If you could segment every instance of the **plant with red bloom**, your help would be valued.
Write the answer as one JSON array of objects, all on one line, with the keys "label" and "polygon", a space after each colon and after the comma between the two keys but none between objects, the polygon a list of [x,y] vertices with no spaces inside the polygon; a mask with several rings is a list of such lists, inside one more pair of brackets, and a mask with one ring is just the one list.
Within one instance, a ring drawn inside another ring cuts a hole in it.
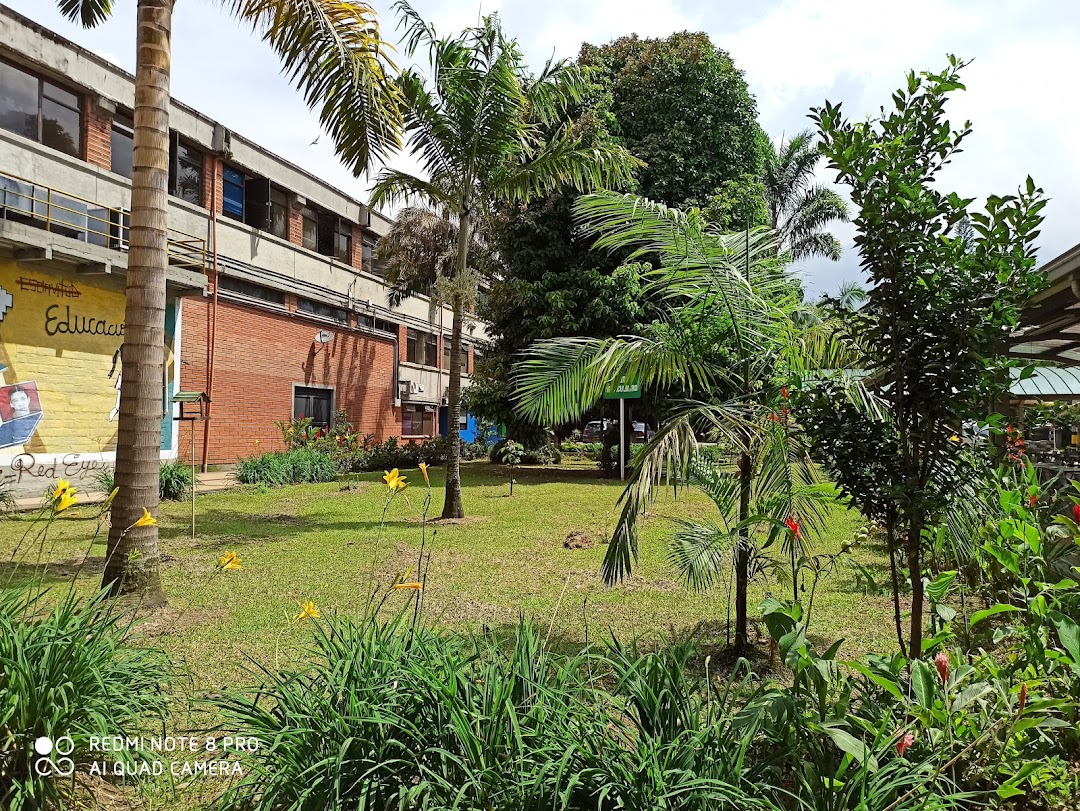
[{"label": "plant with red bloom", "polygon": [[934,660],[935,665],[943,684],[947,684],[950,676],[950,661],[947,651],[942,651],[937,654]]},{"label": "plant with red bloom", "polygon": [[1027,682],[1022,683],[1019,695],[1018,708],[1018,712],[1023,712],[1027,700],[1028,692]]},{"label": "plant with red bloom", "polygon": [[1028,504],[1029,507],[1034,507],[1038,500],[1038,493],[1034,493],[1029,497]]},{"label": "plant with red bloom", "polygon": [[1080,525],[1080,504],[1073,504],[1072,511],[1073,521]]},{"label": "plant with red bloom", "polygon": [[800,531],[800,525],[797,516],[791,516],[785,520],[785,525],[791,532],[794,538],[798,540],[801,536]]},{"label": "plant with red bloom", "polygon": [[899,738],[896,744],[896,751],[899,757],[904,757],[907,750],[913,745],[915,738],[913,732],[907,732]]},{"label": "plant with red bloom", "polygon": [[789,396],[787,387],[785,385],[781,390],[781,394],[782,398],[786,400]]}]

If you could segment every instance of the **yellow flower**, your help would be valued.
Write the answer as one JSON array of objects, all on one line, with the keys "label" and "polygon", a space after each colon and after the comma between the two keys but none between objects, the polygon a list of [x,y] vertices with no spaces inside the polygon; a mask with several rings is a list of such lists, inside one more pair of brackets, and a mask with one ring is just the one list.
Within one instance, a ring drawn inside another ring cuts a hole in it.
[{"label": "yellow flower", "polygon": [[958,443],[961,441],[959,437],[955,434],[949,437],[949,441],[954,443]]},{"label": "yellow flower", "polygon": [[426,484],[430,486],[428,471],[428,466],[425,462],[420,462],[418,466],[424,478]]},{"label": "yellow flower", "polygon": [[54,505],[54,509],[57,514],[69,508],[78,502],[78,498],[69,491],[71,490],[66,490],[60,495],[59,495]]},{"label": "yellow flower", "polygon": [[233,570],[238,570],[242,568],[241,561],[238,557],[235,552],[227,551],[218,561],[220,569],[224,571]]},{"label": "yellow flower", "polygon": [[74,493],[77,489],[72,487],[70,483],[66,480],[59,478],[53,490],[52,496],[54,499],[58,499],[68,492]]},{"label": "yellow flower", "polygon": [[423,587],[421,582],[405,582],[392,585],[394,590],[409,590],[420,591]]},{"label": "yellow flower", "polygon": [[390,492],[402,490],[409,485],[407,485],[406,477],[400,475],[399,470],[396,468],[391,471],[384,472],[384,479]]},{"label": "yellow flower", "polygon": [[317,619],[320,617],[320,613],[311,600],[309,600],[301,606],[301,612],[295,617],[295,621],[301,621],[307,619]]},{"label": "yellow flower", "polygon": [[144,506],[142,516],[131,526],[136,527],[142,527],[156,525],[157,521]]},{"label": "yellow flower", "polygon": [[116,497],[120,488],[114,487],[113,489],[105,500],[103,506],[108,507],[113,502]]}]

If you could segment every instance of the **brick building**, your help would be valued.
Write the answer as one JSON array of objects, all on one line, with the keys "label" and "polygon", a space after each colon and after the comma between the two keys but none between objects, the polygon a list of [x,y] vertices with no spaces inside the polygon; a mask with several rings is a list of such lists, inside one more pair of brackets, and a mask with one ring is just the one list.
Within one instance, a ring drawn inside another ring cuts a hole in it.
[{"label": "brick building", "polygon": [[[372,250],[391,224],[385,216],[174,99],[170,113],[170,201],[166,368],[162,384],[162,456],[189,459],[194,438],[195,462],[221,465],[282,444],[275,422],[304,414],[325,425],[340,411],[362,433],[422,440],[445,431],[445,397],[452,312],[418,297],[391,308]],[[0,476],[19,494],[41,493],[56,477],[74,478],[85,487],[113,460],[123,337],[123,294],[132,153],[133,76],[0,4],[0,254]],[[207,392],[210,418],[198,424],[177,422],[176,391]],[[486,337],[482,323],[466,323],[466,374],[475,364],[474,343]]]}]

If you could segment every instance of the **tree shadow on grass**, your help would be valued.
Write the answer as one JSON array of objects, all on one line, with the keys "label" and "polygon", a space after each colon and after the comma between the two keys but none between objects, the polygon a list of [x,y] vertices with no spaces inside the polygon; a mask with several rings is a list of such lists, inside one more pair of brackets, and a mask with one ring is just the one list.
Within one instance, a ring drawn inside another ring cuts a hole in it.
[{"label": "tree shadow on grass", "polygon": [[36,584],[47,586],[70,582],[79,577],[93,577],[99,581],[104,571],[105,563],[105,556],[84,558],[80,556],[51,562],[42,561],[8,560],[0,561],[0,590],[17,589]]}]

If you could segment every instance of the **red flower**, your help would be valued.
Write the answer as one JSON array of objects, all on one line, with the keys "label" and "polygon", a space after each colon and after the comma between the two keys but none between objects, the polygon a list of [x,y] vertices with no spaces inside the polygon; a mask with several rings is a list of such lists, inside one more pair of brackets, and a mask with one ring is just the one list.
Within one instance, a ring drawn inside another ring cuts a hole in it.
[{"label": "red flower", "polygon": [[934,662],[943,684],[947,684],[950,673],[950,663],[948,653],[943,650],[936,655]]},{"label": "red flower", "polygon": [[1028,507],[1034,507],[1038,500],[1038,494],[1037,493],[1030,495],[1028,502]]},{"label": "red flower", "polygon": [[785,526],[793,533],[793,537],[797,539],[801,537],[800,532],[800,525],[796,516],[792,516],[785,520]]},{"label": "red flower", "polygon": [[781,390],[781,394],[783,399],[788,399],[789,393],[788,395],[788,390],[786,386],[784,386]]},{"label": "red flower", "polygon": [[1072,508],[1072,512],[1073,518],[1076,523],[1080,524],[1080,504],[1074,504]]},{"label": "red flower", "polygon": [[896,748],[897,754],[903,758],[906,752],[914,742],[915,738],[912,732],[908,732],[900,737],[896,744]]},{"label": "red flower", "polygon": [[1028,692],[1028,690],[1026,682],[1021,685],[1018,706],[1018,712],[1022,712],[1026,704]]}]

